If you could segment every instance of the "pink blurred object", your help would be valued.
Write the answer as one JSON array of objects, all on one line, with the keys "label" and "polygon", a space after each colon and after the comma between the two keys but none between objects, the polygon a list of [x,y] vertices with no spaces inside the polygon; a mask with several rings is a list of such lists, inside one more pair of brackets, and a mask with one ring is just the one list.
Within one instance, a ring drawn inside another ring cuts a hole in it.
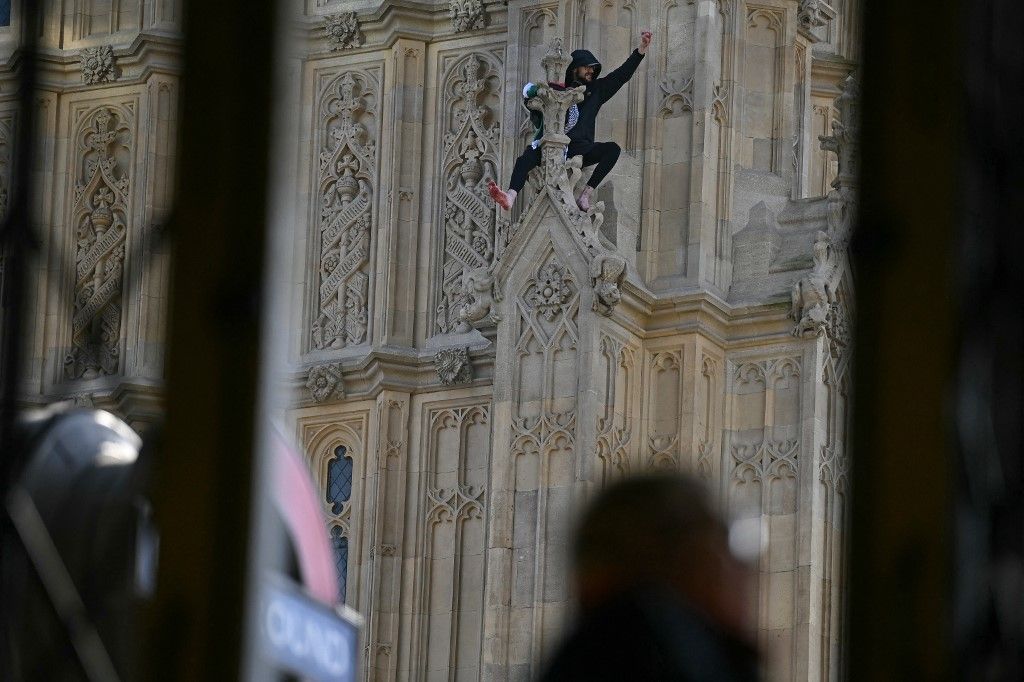
[{"label": "pink blurred object", "polygon": [[283,436],[275,432],[273,465],[271,487],[274,502],[279,511],[290,534],[297,556],[298,567],[303,585],[311,596],[329,606],[336,606],[340,601],[337,571],[324,515],[319,502],[319,494],[315,487],[304,459],[291,447]]}]

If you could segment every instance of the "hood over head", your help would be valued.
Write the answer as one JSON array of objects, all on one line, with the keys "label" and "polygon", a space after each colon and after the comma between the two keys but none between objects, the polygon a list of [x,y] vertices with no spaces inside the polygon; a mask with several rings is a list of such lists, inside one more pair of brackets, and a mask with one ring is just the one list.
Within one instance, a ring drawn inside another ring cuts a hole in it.
[{"label": "hood over head", "polygon": [[570,86],[575,81],[574,74],[575,69],[580,66],[590,66],[594,67],[594,77],[595,81],[599,77],[601,69],[601,64],[591,51],[583,49],[578,49],[571,53],[572,60],[567,68],[565,79],[566,86]]}]

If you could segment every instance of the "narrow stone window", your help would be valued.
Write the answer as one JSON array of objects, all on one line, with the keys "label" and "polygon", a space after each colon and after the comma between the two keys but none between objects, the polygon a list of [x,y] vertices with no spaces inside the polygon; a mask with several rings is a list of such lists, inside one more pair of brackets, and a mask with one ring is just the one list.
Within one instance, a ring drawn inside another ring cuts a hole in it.
[{"label": "narrow stone window", "polygon": [[[328,464],[326,500],[330,507],[331,513],[337,517],[343,514],[345,504],[351,498],[353,474],[353,459],[347,455],[345,446],[340,446],[335,450],[334,457]],[[347,581],[348,553],[348,539],[346,530],[343,526],[335,524],[331,529],[331,536],[339,582],[339,593],[341,601],[345,602]]]}]

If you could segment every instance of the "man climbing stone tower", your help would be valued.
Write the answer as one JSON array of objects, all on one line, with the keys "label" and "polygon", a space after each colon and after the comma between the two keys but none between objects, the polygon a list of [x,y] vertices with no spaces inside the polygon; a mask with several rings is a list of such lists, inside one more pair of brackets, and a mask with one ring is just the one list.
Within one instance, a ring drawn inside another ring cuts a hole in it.
[{"label": "man climbing stone tower", "polygon": [[[548,86],[557,90],[584,87],[583,100],[578,104],[573,104],[566,114],[564,132],[569,138],[567,157],[582,156],[582,166],[597,165],[591,177],[577,201],[579,208],[585,212],[590,210],[590,198],[594,190],[613,168],[621,151],[616,142],[595,142],[596,116],[601,107],[632,77],[644,56],[651,41],[652,33],[644,30],[640,35],[640,45],[630,55],[622,65],[604,77],[599,78],[602,66],[593,53],[584,49],[571,52],[572,61],[566,70],[564,83],[549,82]],[[542,163],[540,142],[544,132],[544,116],[527,104],[536,129],[535,139],[516,160],[508,191],[502,191],[493,180],[488,183],[489,194],[504,210],[509,210],[525,184],[529,172]],[[536,95],[540,86],[529,82],[522,92],[528,103]]]}]

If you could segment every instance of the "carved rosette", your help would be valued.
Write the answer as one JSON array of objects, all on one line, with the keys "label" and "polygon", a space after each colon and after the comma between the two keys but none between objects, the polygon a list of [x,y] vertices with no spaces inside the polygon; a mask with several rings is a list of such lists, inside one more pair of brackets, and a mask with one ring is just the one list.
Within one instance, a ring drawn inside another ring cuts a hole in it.
[{"label": "carved rosette", "polygon": [[318,194],[320,204],[319,225],[318,300],[311,331],[312,345],[315,349],[336,349],[362,344],[367,340],[368,320],[369,249],[373,217],[373,200],[376,166],[377,115],[376,104],[376,81],[368,74],[361,72],[346,72],[332,81],[321,95],[318,108],[320,144]]},{"label": "carved rosette", "polygon": [[441,382],[446,386],[469,383],[472,379],[472,369],[468,353],[468,348],[461,347],[443,349],[437,352],[434,358],[435,369]]},{"label": "carved rosette", "polygon": [[76,152],[75,171],[77,175],[74,191],[71,219],[75,227],[75,253],[76,275],[73,309],[71,349],[64,361],[64,374],[69,379],[89,379],[117,373],[120,359],[121,305],[126,234],[130,211],[129,189],[133,143],[134,109],[129,107],[101,106],[84,116],[75,136]]},{"label": "carved rosette", "polygon": [[486,14],[482,0],[449,0],[449,13],[451,18],[453,31],[457,33],[484,28],[486,24]]},{"label": "carved rosette", "polygon": [[567,269],[558,262],[553,260],[539,270],[537,276],[529,290],[526,299],[540,315],[550,322],[554,321],[563,314],[567,303],[577,293],[572,278]]},{"label": "carved rosette", "polygon": [[489,269],[496,256],[496,208],[487,195],[487,181],[497,178],[500,131],[498,120],[500,113],[501,66],[492,55],[473,53],[456,62],[446,74],[442,110],[445,128],[440,174],[444,178],[440,220],[444,229],[440,276],[435,315],[437,330],[442,334],[468,330],[465,312],[473,325],[480,326],[486,315],[464,310],[466,306],[474,307],[478,294],[467,287],[476,285],[478,280],[467,280],[466,273]]},{"label": "carved rosette", "polygon": [[117,75],[112,46],[106,45],[86,48],[81,51],[81,59],[82,81],[87,84],[96,84],[112,82],[116,80]]},{"label": "carved rosette", "polygon": [[314,367],[310,370],[306,386],[315,402],[322,403],[330,400],[343,398],[345,394],[342,367],[340,363],[329,363]]},{"label": "carved rosette", "polygon": [[324,29],[332,51],[359,47],[363,44],[356,11],[325,16]]}]

